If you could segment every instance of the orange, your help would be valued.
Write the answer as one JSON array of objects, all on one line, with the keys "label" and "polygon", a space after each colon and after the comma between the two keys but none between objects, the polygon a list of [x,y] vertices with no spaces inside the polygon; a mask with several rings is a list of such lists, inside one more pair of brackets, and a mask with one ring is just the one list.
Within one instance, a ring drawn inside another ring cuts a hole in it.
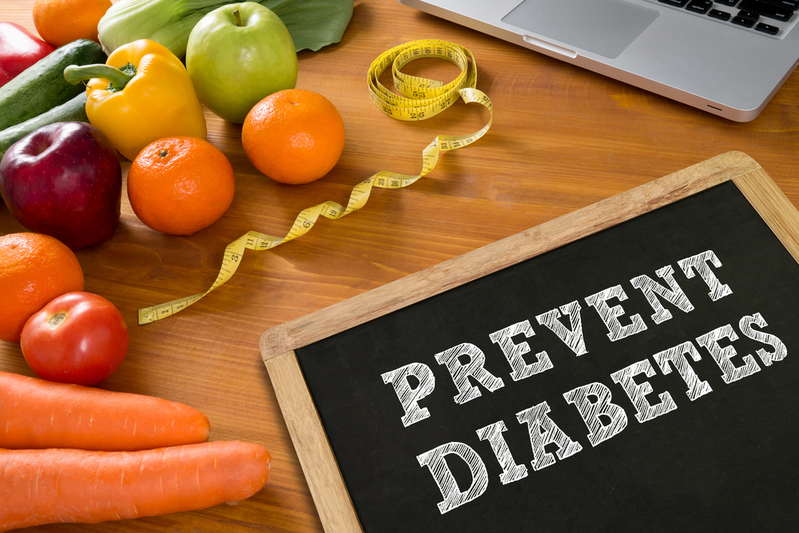
[{"label": "orange", "polygon": [[127,193],[132,208],[140,220],[153,230],[172,235],[189,235],[209,226],[220,218],[230,206],[234,197],[235,181],[232,165],[223,153],[207,141],[196,137],[180,136],[159,139],[146,146],[136,157],[130,167],[127,180]]},{"label": "orange", "polygon": [[83,272],[76,256],[68,247],[54,237],[35,233],[25,232],[0,236],[0,318],[0,339],[9,342],[19,342],[22,329],[28,318],[56,297],[69,292],[82,291],[84,287],[84,279]]},{"label": "orange", "polygon": [[287,184],[302,184],[312,182],[327,174],[337,163],[343,150],[345,139],[345,128],[341,115],[333,104],[325,97],[315,92],[299,89],[291,89],[274,93],[257,103],[249,112],[242,127],[242,144],[248,158],[259,171],[276,181]]},{"label": "orange", "polygon": [[111,0],[35,0],[32,9],[34,25],[41,38],[52,45],[59,47],[78,39],[88,39],[99,43],[98,32],[98,22],[112,5]]}]

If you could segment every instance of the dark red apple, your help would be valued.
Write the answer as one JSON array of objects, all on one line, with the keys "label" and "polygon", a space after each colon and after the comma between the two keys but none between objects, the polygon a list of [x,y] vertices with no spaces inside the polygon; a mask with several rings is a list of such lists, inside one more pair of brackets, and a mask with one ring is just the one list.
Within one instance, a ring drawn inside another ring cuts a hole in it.
[{"label": "dark red apple", "polygon": [[57,238],[74,250],[100,243],[113,236],[119,221],[122,183],[120,162],[116,151],[106,136],[94,126],[81,122],[59,122],[42,127],[16,142],[2,157],[0,164],[0,193],[13,216],[30,231],[47,234]]}]

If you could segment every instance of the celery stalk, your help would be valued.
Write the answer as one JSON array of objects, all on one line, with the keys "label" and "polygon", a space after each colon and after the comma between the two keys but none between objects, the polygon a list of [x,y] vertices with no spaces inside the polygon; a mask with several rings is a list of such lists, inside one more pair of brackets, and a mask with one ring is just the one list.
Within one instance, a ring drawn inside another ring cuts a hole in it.
[{"label": "celery stalk", "polygon": [[122,45],[144,38],[154,40],[165,46],[179,57],[184,56],[189,34],[194,26],[205,14],[219,7],[233,2],[221,0],[122,0],[112,5],[98,24],[99,39],[105,51],[109,54]]}]

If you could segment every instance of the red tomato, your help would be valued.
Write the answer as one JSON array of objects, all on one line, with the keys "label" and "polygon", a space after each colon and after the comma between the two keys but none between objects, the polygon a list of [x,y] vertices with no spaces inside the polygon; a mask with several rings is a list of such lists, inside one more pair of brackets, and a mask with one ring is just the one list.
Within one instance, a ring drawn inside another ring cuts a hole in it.
[{"label": "red tomato", "polygon": [[71,292],[56,298],[28,319],[22,331],[20,343],[23,355],[32,370],[41,378],[53,381],[86,385],[94,385],[105,379],[117,370],[127,353],[129,338],[127,326],[119,310],[108,300],[98,295],[85,292]]}]

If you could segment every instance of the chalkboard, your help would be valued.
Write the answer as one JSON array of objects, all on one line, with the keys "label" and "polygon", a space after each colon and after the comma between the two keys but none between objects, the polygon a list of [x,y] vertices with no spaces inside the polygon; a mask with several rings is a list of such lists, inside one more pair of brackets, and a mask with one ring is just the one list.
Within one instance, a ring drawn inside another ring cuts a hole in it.
[{"label": "chalkboard", "polygon": [[326,531],[384,532],[555,531],[794,531],[799,517],[799,461],[794,454],[799,437],[799,301],[799,267],[796,257],[799,215],[756,162],[742,154],[731,152],[603,202],[265,333],[260,343],[263,355]]}]

